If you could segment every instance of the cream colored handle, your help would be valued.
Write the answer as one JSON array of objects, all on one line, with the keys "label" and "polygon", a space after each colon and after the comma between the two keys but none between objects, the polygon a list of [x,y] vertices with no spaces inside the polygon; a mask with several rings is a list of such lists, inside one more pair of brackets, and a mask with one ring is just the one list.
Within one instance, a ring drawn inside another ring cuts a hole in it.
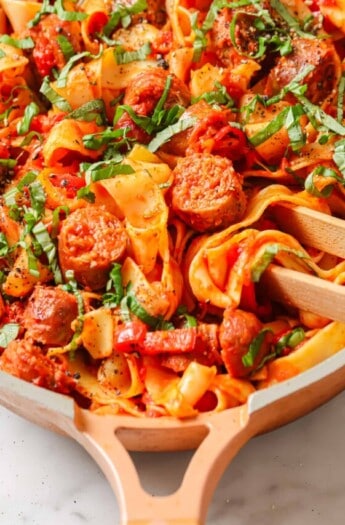
[{"label": "cream colored handle", "polygon": [[[212,418],[212,422],[204,422],[206,436],[198,446],[187,468],[181,484],[177,491],[167,496],[151,496],[142,488],[137,471],[129,454],[116,434],[118,429],[114,428],[114,418],[96,415],[77,408],[75,421],[79,434],[76,438],[91,455],[98,464],[108,479],[117,497],[121,516],[121,525],[204,525],[209,503],[218,482],[226,467],[241,447],[254,433],[249,424],[245,405],[226,413],[221,413]],[[139,424],[130,420],[131,431],[138,434],[138,440],[143,432],[144,419],[140,419]],[[195,430],[196,424],[186,422],[187,434]],[[167,426],[161,430],[167,435]],[[142,436],[147,435],[147,428]],[[177,446],[182,449],[183,443]]]}]

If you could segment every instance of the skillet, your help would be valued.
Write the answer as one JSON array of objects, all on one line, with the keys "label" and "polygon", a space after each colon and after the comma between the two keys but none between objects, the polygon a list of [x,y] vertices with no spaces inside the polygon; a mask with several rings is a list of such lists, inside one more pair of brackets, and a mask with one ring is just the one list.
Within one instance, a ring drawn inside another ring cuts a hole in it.
[{"label": "skillet", "polygon": [[[181,421],[172,418],[138,419],[130,416],[96,415],[76,405],[71,398],[45,390],[0,372],[0,404],[17,414],[52,431],[67,435],[78,442],[92,456],[106,476],[117,498],[121,517],[121,525],[204,525],[208,506],[220,478],[232,459],[244,444],[255,435],[266,432],[301,417],[329,400],[345,388],[345,349],[312,368],[289,380],[252,394],[245,405],[217,413],[203,414],[193,419]],[[165,496],[154,497],[145,492],[139,483],[139,477],[128,451],[169,451],[195,449],[180,486],[175,493]]]}]

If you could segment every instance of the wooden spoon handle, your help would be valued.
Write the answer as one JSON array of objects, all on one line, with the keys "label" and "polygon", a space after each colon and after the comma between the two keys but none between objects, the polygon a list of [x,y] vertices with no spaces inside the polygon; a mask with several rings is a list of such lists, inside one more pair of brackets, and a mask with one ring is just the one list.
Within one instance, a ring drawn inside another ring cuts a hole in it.
[{"label": "wooden spoon handle", "polygon": [[[181,484],[177,491],[167,496],[151,496],[142,488],[137,471],[129,454],[119,438],[114,418],[96,415],[77,408],[75,421],[79,432],[78,440],[99,465],[110,483],[117,497],[121,516],[121,525],[201,525],[205,523],[208,506],[213,493],[220,478],[229,463],[244,443],[248,441],[255,432],[248,423],[246,405],[232,410],[231,413],[221,413],[212,418],[212,422],[204,422],[205,436],[197,448],[187,468]],[[129,422],[131,432],[142,432],[143,419],[140,419],[136,430],[134,421]],[[186,428],[194,432],[195,424],[186,422]]]}]

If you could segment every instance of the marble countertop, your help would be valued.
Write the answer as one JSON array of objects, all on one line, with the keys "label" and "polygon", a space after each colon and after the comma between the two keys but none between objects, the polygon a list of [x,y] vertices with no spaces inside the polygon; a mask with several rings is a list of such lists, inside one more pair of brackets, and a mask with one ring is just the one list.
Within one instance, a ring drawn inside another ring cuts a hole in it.
[{"label": "marble countertop", "polygon": [[[206,525],[343,525],[345,506],[345,391],[327,404],[301,419],[273,432],[255,438],[244,447],[227,469],[214,495]],[[118,507],[110,488],[98,467],[81,447],[68,438],[56,435],[0,408],[0,525],[120,525]],[[178,484],[180,474],[191,452],[166,454],[136,453],[134,457],[146,489],[154,494],[164,485]]]}]

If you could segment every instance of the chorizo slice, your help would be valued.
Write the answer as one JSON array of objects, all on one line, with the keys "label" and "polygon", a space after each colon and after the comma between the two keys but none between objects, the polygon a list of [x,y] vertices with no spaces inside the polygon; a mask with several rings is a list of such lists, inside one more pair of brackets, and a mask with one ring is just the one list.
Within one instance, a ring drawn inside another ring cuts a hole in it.
[{"label": "chorizo slice", "polygon": [[225,366],[229,374],[234,377],[244,377],[249,375],[252,370],[256,368],[261,361],[268,349],[267,345],[263,344],[260,349],[256,357],[252,366],[245,366],[242,361],[243,356],[248,352],[249,347],[253,340],[259,333],[262,329],[263,325],[255,314],[238,309],[227,308],[224,312],[223,319],[219,331],[219,340],[221,348],[221,355]]},{"label": "chorizo slice", "polygon": [[74,211],[63,221],[58,238],[58,253],[60,265],[65,276],[68,270],[73,271],[76,281],[87,289],[98,290],[105,286],[112,263],[121,260],[125,252],[127,244],[127,234],[120,220],[116,217],[99,206],[89,206]]},{"label": "chorizo slice", "polygon": [[70,324],[78,317],[78,308],[75,296],[57,287],[51,287],[38,285],[33,292],[28,301],[27,307],[25,309],[23,319],[23,325],[26,330],[26,336],[39,343],[51,346],[62,346],[67,344],[71,339],[74,334]]},{"label": "chorizo slice", "polygon": [[70,374],[65,365],[47,357],[37,345],[33,344],[30,339],[24,339],[22,340],[15,340],[11,342],[1,355],[0,360],[0,369],[25,381],[30,382],[47,389],[66,394],[71,393],[75,387],[76,381]]},{"label": "chorizo slice", "polygon": [[193,154],[184,158],[180,159],[173,171],[174,180],[171,191],[171,198],[172,208],[183,221],[196,231],[203,232],[224,228],[237,221],[243,216],[246,206],[246,196],[243,189],[241,176],[236,173],[230,160],[217,155],[207,154]]}]

